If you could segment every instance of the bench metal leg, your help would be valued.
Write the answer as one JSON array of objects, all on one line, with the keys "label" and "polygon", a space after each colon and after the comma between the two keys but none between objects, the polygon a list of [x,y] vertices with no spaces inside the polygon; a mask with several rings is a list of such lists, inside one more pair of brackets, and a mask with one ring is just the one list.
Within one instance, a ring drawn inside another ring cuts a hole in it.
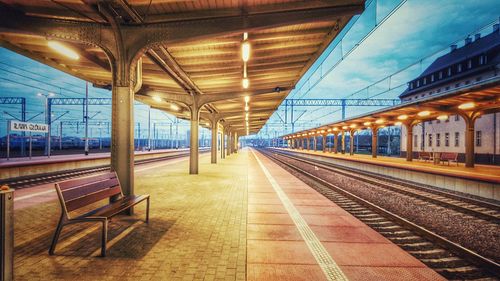
[{"label": "bench metal leg", "polygon": [[106,256],[106,248],[107,240],[108,224],[108,220],[106,219],[107,220],[103,220],[102,234],[101,236],[102,240],[101,251],[101,256],[104,257]]},{"label": "bench metal leg", "polygon": [[149,223],[149,217],[150,203],[150,199],[148,196],[147,201],[146,216],[146,223]]},{"label": "bench metal leg", "polygon": [[56,230],[54,234],[53,238],[49,251],[49,255],[53,255],[55,250],[56,245],[58,241],[61,231],[64,225],[63,221],[64,219],[64,214],[61,214]]}]

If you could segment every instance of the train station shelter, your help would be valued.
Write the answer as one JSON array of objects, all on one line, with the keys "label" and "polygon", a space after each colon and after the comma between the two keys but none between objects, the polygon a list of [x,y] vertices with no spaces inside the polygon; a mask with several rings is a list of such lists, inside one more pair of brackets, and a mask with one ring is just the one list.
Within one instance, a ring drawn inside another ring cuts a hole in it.
[{"label": "train station shelter", "polygon": [[217,137],[219,133],[227,139],[228,154],[237,149],[238,137],[258,132],[285,97],[353,16],[362,12],[365,4],[363,0],[329,1],[209,1],[184,2],[164,0],[154,1],[91,1],[0,1],[0,45],[6,48],[104,88],[112,89],[112,131],[111,166],[118,174],[126,194],[134,194],[133,159],[133,101],[137,100],[190,121],[190,174],[198,174],[198,126],[212,128],[212,164],[217,162]]},{"label": "train station shelter", "polygon": [[[323,151],[326,151],[326,136],[334,134],[334,145],[333,152],[337,153],[339,151],[345,152],[345,136],[349,134],[351,141],[357,131],[368,130],[372,132],[371,148],[373,158],[377,158],[378,134],[379,129],[389,126],[401,126],[405,128],[406,136],[406,161],[413,161],[413,127],[420,123],[436,120],[445,121],[454,115],[460,116],[465,122],[465,167],[474,167],[474,142],[475,122],[481,116],[500,111],[500,78],[496,76],[491,78],[478,81],[464,86],[428,96],[424,98],[404,101],[399,105],[382,109],[309,129],[292,133],[282,137],[291,148],[303,148],[310,149],[310,140],[314,143],[313,150],[316,150],[317,137],[322,136],[323,146]],[[354,146],[350,145],[350,154],[354,155]]]}]

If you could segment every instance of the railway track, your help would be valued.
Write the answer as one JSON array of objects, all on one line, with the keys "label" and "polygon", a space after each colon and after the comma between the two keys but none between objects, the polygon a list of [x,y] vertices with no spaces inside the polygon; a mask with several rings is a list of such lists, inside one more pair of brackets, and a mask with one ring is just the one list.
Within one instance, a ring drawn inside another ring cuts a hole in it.
[{"label": "railway track", "polygon": [[493,223],[500,224],[500,206],[493,203],[459,195],[416,184],[410,182],[382,176],[358,169],[348,168],[325,161],[303,157],[290,153],[279,151],[273,151],[273,153],[277,153],[302,162],[317,166],[319,168],[355,179],[359,180],[402,194],[423,200],[423,201],[428,202],[448,208],[489,221]]},{"label": "railway track", "polygon": [[[500,265],[494,261],[478,254],[400,216],[390,211],[348,191],[340,186],[331,183],[288,161],[290,155],[278,154],[274,151],[272,152],[260,150],[260,152],[286,169],[291,171],[308,184],[329,199],[415,257],[444,277],[450,280],[499,280],[500,272]],[[306,165],[318,165],[313,163],[295,159]]]},{"label": "railway track", "polygon": [[[37,185],[50,183],[72,178],[83,176],[106,171],[110,170],[110,165],[102,165],[93,167],[76,169],[46,173],[29,176],[18,177],[2,180],[0,180],[0,185],[7,185],[15,189],[28,187]],[[172,155],[168,155],[147,159],[136,160],[134,165],[140,165],[167,160],[180,158],[184,157],[189,156],[189,152],[184,153],[180,153]],[[200,153],[204,153],[210,150],[200,150]]]}]

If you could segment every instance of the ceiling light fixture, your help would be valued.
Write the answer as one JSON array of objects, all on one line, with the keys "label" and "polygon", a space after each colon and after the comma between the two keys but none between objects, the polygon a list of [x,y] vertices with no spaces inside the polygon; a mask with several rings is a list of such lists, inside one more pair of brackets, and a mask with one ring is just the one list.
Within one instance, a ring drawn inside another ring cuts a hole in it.
[{"label": "ceiling light fixture", "polygon": [[377,124],[382,124],[386,121],[385,120],[381,118],[379,119],[378,119],[374,122]]},{"label": "ceiling light fixture", "polygon": [[244,99],[244,100],[247,104],[250,100],[250,97],[249,96],[245,96]]},{"label": "ceiling light fixture", "polygon": [[246,109],[244,110],[248,112],[249,110],[249,106],[247,104],[244,109]]},{"label": "ceiling light fixture", "polygon": [[399,116],[396,118],[399,120],[406,120],[408,117],[408,115],[404,114]]},{"label": "ceiling light fixture", "polygon": [[154,101],[155,99],[156,102],[160,102],[163,100],[158,96],[154,96],[152,97]]},{"label": "ceiling light fixture", "polygon": [[427,111],[422,111],[417,114],[418,116],[423,117],[429,116],[431,114],[430,111],[425,110]]},{"label": "ceiling light fixture", "polygon": [[448,115],[444,114],[442,115],[440,115],[436,118],[441,121],[445,121],[448,120]]},{"label": "ceiling light fixture", "polygon": [[370,126],[372,124],[369,120],[368,122],[364,122],[363,125],[366,126]]},{"label": "ceiling light fixture", "polygon": [[80,57],[77,52],[69,48],[63,44],[57,41],[48,41],[48,46],[63,55],[73,60],[78,60]]},{"label": "ceiling light fixture", "polygon": [[464,103],[458,106],[459,109],[471,109],[475,107],[475,103],[473,102],[466,102],[468,103]]},{"label": "ceiling light fixture", "polygon": [[170,109],[175,110],[173,111],[177,111],[181,108],[176,104],[172,103],[171,105],[170,103]]},{"label": "ceiling light fixture", "polygon": [[244,89],[247,89],[249,86],[249,79],[247,78],[243,78],[242,81],[242,85]]}]

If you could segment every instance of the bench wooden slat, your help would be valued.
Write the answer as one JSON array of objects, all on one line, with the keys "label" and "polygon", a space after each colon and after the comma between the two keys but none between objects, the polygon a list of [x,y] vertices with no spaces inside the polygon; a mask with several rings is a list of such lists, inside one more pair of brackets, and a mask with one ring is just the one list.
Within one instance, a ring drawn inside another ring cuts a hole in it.
[{"label": "bench wooden slat", "polygon": [[132,196],[126,196],[122,198],[118,201],[114,202],[80,216],[83,217],[105,217],[109,218],[114,216],[126,210],[149,197],[149,195],[136,195]]},{"label": "bench wooden slat", "polygon": [[80,186],[73,188],[68,188],[61,192],[64,200],[66,202],[88,194],[94,193],[105,189],[114,187],[119,185],[119,182],[117,178],[114,178],[101,181],[93,182],[89,184]]},{"label": "bench wooden slat", "polygon": [[115,172],[110,172],[104,174],[93,176],[69,180],[58,183],[60,189],[63,190],[70,188],[75,188],[75,187],[98,181],[102,181],[107,179],[116,178],[116,176]]},{"label": "bench wooden slat", "polygon": [[119,194],[121,194],[121,187],[119,186],[115,186],[117,187],[110,188],[93,193],[71,200],[66,202],[66,208],[68,212],[70,212],[91,204],[110,197]]},{"label": "bench wooden slat", "polygon": [[49,250],[49,254],[53,255],[63,226],[73,222],[81,222],[90,221],[102,223],[101,246],[101,255],[106,256],[106,247],[108,227],[108,220],[112,217],[126,210],[143,201],[147,200],[146,211],[146,224],[149,220],[149,205],[150,200],[149,195],[129,196],[120,196],[117,201],[110,204],[106,204],[77,217],[73,217],[69,214],[73,211],[111,197],[122,194],[121,186],[115,172],[109,173],[57,183],[55,185],[62,209],[62,213]]}]

